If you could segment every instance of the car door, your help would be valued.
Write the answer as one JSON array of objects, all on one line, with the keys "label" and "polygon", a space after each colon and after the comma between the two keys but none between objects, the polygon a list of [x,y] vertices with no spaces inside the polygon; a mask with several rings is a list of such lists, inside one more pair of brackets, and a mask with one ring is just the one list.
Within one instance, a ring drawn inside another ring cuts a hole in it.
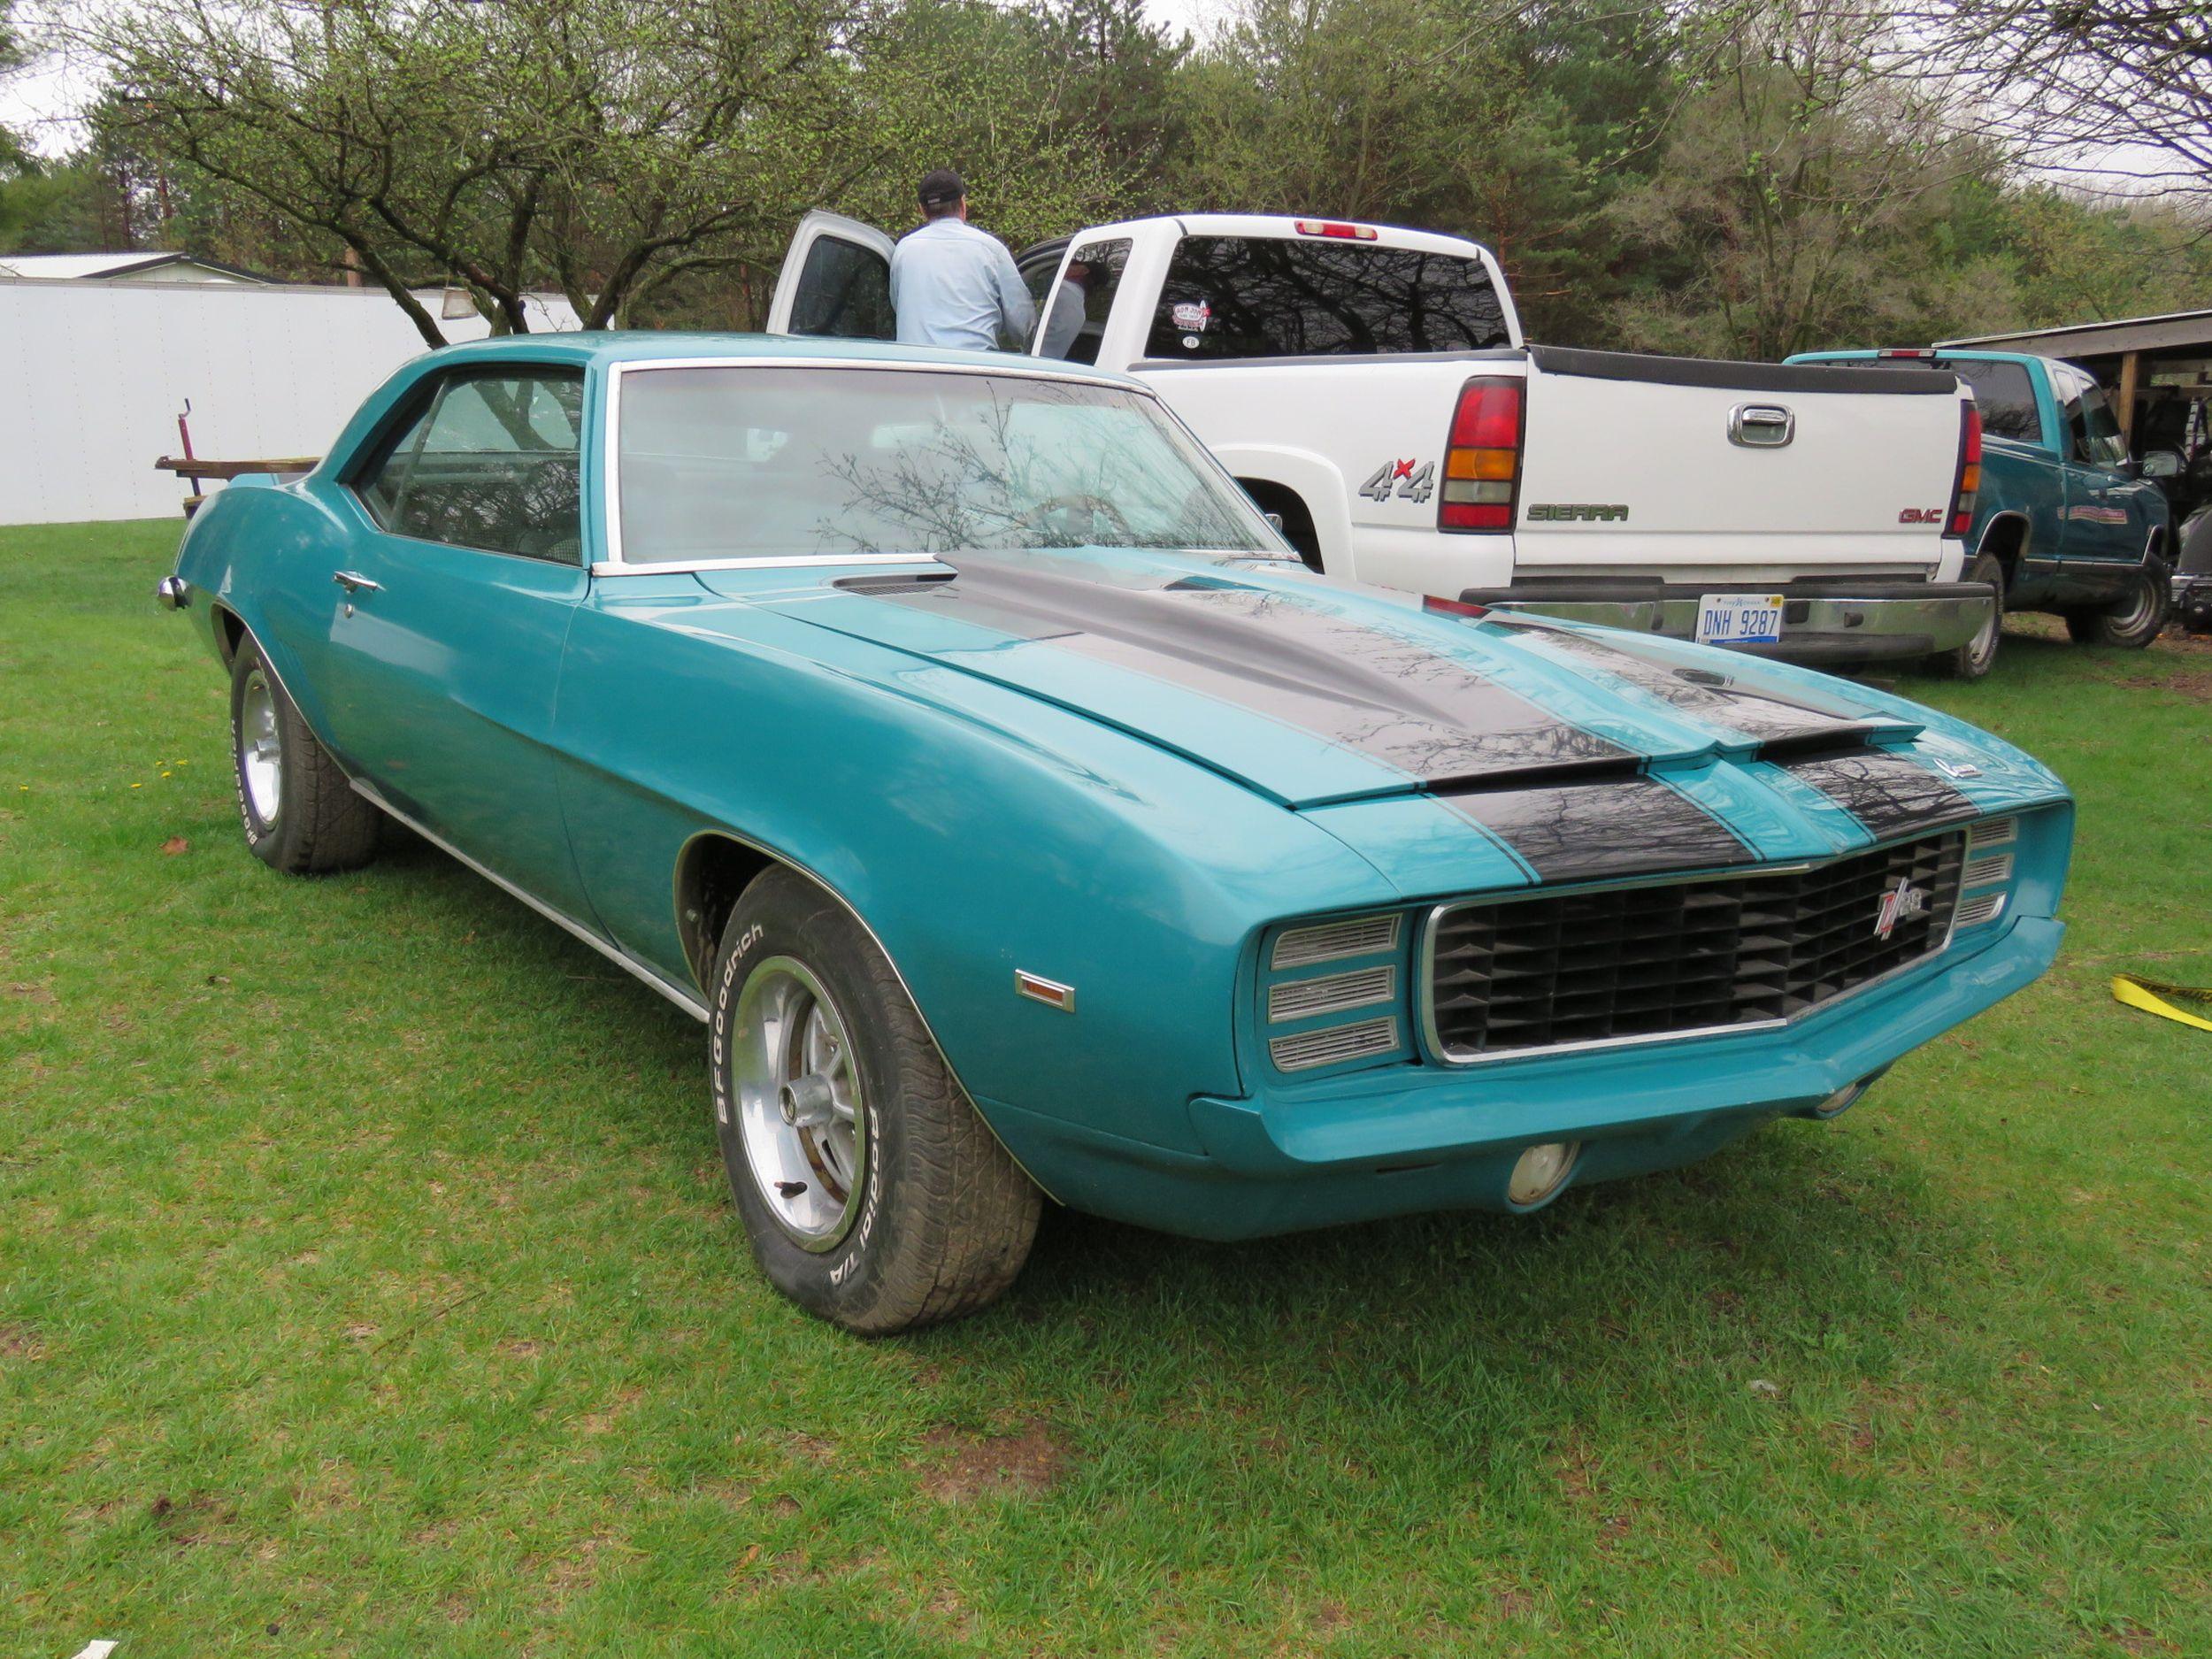
[{"label": "car door", "polygon": [[889,236],[857,220],[817,210],[803,218],[788,249],[771,301],[767,333],[884,341],[896,338],[895,319],[890,301],[889,266],[894,243]]},{"label": "car door", "polygon": [[460,368],[430,379],[342,480],[343,507],[357,521],[348,563],[334,574],[323,679],[332,740],[353,768],[403,812],[485,867],[572,917],[588,915],[559,810],[549,744],[566,633],[589,580],[583,564],[580,470],[585,388],[580,370],[503,363]]},{"label": "car door", "polygon": [[2126,445],[2102,392],[2089,375],[2069,363],[2052,365],[2053,385],[2059,396],[2067,448],[2064,465],[2066,531],[2060,549],[2061,565],[2085,562],[2137,561],[2144,545],[2128,508],[2131,480],[2118,469],[2126,457]]}]

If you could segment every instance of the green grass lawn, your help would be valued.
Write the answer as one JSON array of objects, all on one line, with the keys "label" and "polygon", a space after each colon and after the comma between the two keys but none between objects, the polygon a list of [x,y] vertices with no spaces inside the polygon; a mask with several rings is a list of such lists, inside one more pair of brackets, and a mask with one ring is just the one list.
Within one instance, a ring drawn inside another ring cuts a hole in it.
[{"label": "green grass lawn", "polygon": [[2048,979],[1906,1062],[1842,1121],[1776,1125],[1687,1172],[1576,1192],[1533,1220],[1449,1215],[1226,1248],[1050,1215],[1026,1276],[993,1311],[910,1340],[857,1342],[784,1304],[752,1272],[710,1133],[700,1026],[444,856],[409,841],[362,873],[314,882],[274,876],[244,851],[231,799],[223,680],[187,624],[151,604],[176,524],[0,530],[0,1655],[64,1656],[104,1636],[127,1659],[222,1655],[2212,1655],[2212,1038],[2111,1003],[2111,972],[2212,983],[2212,654],[2169,640],[2144,656],[2078,649],[2027,624],[1989,683],[1905,687],[2026,745],[2082,797],[2067,951]]}]

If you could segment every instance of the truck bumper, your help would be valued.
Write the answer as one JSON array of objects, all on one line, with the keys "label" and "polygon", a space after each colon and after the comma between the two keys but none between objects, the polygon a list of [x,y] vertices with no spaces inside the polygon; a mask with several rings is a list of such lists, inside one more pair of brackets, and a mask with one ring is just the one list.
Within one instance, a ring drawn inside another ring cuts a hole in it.
[{"label": "truck bumper", "polygon": [[1777,1117],[1820,1117],[1843,1090],[1877,1077],[1904,1056],[2038,979],[2052,964],[2064,926],[2052,918],[2023,917],[1996,930],[1996,936],[1782,1027],[1468,1067],[1407,1066],[1353,1074],[1317,1087],[1263,1090],[1244,1098],[1192,1097],[1188,1106],[1202,1152],[1164,1148],[988,1100],[977,1103],[1023,1167],[1055,1198],[1071,1207],[1170,1233],[1226,1241],[1447,1209],[1512,1210],[1507,1186],[1517,1157],[1535,1143],[1571,1142],[1580,1148],[1566,1185],[1578,1186],[1688,1164]]},{"label": "truck bumper", "polygon": [[1728,648],[1799,663],[1819,664],[1909,659],[1951,649],[1971,640],[1987,622],[1995,601],[1991,588],[1978,583],[1881,582],[1839,579],[1809,579],[1764,588],[1759,583],[1685,585],[1599,578],[1533,579],[1509,588],[1463,589],[1461,602],[1499,610],[1531,612],[1684,640],[1694,639],[1701,596],[1714,591],[1780,591],[1785,601],[1780,643]]}]

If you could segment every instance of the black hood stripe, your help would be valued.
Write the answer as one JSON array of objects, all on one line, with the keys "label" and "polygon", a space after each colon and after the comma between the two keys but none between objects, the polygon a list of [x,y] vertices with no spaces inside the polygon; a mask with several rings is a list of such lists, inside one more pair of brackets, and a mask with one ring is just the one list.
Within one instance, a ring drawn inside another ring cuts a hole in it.
[{"label": "black hood stripe", "polygon": [[1470,818],[1517,854],[1546,882],[1616,879],[1655,872],[1756,863],[1755,853],[1712,814],[1662,780],[1641,776],[1624,780],[1468,792],[1439,792],[1438,798]]},{"label": "black hood stripe", "polygon": [[1887,750],[1870,749],[1859,753],[1776,762],[1784,772],[1804,780],[1846,810],[1878,837],[1963,821],[1981,816],[1981,810],[1933,771],[1914,757]]},{"label": "black hood stripe", "polygon": [[1421,783],[1477,780],[1537,768],[1616,764],[1634,759],[1631,750],[1555,715],[1432,647],[1314,607],[1300,598],[1224,579],[1132,586],[1101,580],[1095,569],[1064,574],[1041,565],[955,557],[955,579],[912,585],[901,593],[877,587],[870,596],[932,610],[1026,640],[1044,641],[1229,703],[1372,758]]},{"label": "black hood stripe", "polygon": [[1898,722],[1830,709],[1786,697],[1772,690],[1749,688],[1722,672],[1669,664],[1571,630],[1552,626],[1532,619],[1513,618],[1513,625],[1538,636],[1545,645],[1577,657],[1700,721],[1727,726],[1761,741],[1833,739],[1840,741],[1869,732],[1898,727]]}]

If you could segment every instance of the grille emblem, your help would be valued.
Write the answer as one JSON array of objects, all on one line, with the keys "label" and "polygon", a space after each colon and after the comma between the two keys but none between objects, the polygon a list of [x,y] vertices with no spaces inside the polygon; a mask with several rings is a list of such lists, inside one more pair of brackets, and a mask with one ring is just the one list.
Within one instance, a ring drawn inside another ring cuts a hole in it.
[{"label": "grille emblem", "polygon": [[1886,941],[1890,938],[1899,922],[1921,914],[1926,910],[1930,895],[1926,890],[1914,886],[1909,877],[1901,877],[1894,887],[1885,893],[1879,902],[1873,931],[1877,939]]}]

